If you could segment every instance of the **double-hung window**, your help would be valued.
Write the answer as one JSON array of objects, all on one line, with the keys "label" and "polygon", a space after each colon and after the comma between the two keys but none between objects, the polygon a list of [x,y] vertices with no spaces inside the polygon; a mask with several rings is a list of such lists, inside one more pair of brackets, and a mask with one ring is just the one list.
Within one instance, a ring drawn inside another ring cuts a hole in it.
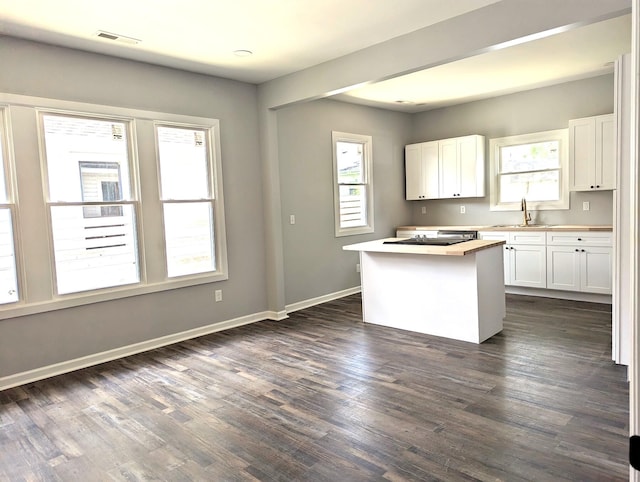
[{"label": "double-hung window", "polygon": [[0,110],[0,305],[19,301],[19,293],[16,266],[14,227],[15,211],[11,187],[11,172],[9,168],[9,155],[4,108]]},{"label": "double-hung window", "polygon": [[332,134],[334,183],[335,236],[344,236],[374,232],[373,205],[372,158],[372,136],[334,132]]},{"label": "double-hung window", "polygon": [[492,182],[491,195],[491,210],[520,210],[522,198],[526,200],[531,210],[559,209],[569,209],[568,176],[568,136],[567,129],[556,130],[494,139],[490,140],[491,178]]},{"label": "double-hung window", "polygon": [[131,130],[130,121],[116,118],[76,115],[42,111],[40,116],[47,189],[47,202],[51,224],[55,277],[55,291],[59,295],[138,283],[140,279],[136,222],[137,205],[131,166]]},{"label": "double-hung window", "polygon": [[0,258],[0,319],[222,281],[228,279],[219,119],[81,103],[0,93]]},{"label": "double-hung window", "polygon": [[156,128],[157,147],[160,172],[161,198],[163,213],[167,274],[168,278],[203,273],[211,273],[217,271],[218,261],[216,251],[215,232],[216,194],[214,178],[212,139],[212,128],[158,124]]}]

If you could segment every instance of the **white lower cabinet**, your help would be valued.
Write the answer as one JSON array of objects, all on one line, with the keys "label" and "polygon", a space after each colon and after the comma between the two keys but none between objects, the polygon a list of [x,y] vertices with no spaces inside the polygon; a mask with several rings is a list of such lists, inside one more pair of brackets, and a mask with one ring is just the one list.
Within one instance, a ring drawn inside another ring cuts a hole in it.
[{"label": "white lower cabinet", "polygon": [[483,232],[479,233],[481,239],[490,240],[504,240],[504,261],[505,285],[540,288],[546,288],[547,281],[546,272],[546,263],[545,232],[532,232],[514,231],[512,232]]},{"label": "white lower cabinet", "polygon": [[519,286],[541,288],[546,288],[546,251],[544,246],[528,245],[509,245],[510,259],[510,284],[514,286]]},{"label": "white lower cabinet", "polygon": [[547,233],[547,288],[554,289],[603,294],[611,294],[612,278],[612,241],[610,233],[567,233],[563,236],[559,236],[555,233]]}]

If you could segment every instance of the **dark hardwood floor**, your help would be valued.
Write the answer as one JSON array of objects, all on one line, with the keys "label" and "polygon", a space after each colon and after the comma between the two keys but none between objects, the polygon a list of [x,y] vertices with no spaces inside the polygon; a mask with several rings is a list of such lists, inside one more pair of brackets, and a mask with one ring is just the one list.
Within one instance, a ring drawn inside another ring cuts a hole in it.
[{"label": "dark hardwood floor", "polygon": [[282,322],[267,321],[211,335],[76,372],[0,392],[0,481],[102,481],[106,480],[221,481],[343,481],[410,480],[599,481],[627,479],[628,393],[625,369],[610,362],[610,306],[508,295],[505,331],[479,346],[361,323],[360,297],[356,295],[301,311]]}]

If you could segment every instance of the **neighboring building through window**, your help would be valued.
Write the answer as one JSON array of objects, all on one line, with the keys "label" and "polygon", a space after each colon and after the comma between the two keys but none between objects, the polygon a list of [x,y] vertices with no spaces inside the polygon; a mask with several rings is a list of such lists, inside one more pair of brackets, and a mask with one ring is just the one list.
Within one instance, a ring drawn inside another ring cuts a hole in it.
[{"label": "neighboring building through window", "polygon": [[335,235],[342,236],[369,233],[374,231],[373,218],[372,150],[372,136],[336,132],[332,132],[334,183]]},{"label": "neighboring building through window", "polygon": [[135,197],[131,187],[129,122],[111,119],[64,115],[43,112],[41,116],[48,191],[48,203],[50,212],[54,254],[57,294],[65,294],[136,283],[140,281],[138,257]]},{"label": "neighboring building through window", "polygon": [[567,129],[556,130],[494,139],[490,142],[491,181],[491,210],[519,210],[523,197],[527,202],[530,210],[569,209],[568,176],[568,134]]},{"label": "neighboring building through window", "polygon": [[13,225],[14,215],[14,206],[8,180],[10,176],[8,153],[4,117],[5,111],[0,108],[0,305],[19,301],[18,279],[17,278],[15,248],[15,241]]}]

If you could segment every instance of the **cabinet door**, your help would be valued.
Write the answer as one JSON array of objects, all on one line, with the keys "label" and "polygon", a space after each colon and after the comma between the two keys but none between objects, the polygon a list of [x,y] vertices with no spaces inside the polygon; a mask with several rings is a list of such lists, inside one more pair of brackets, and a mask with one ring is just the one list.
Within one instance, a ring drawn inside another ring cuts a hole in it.
[{"label": "cabinet door", "polygon": [[610,114],[595,117],[595,144],[596,148],[595,161],[595,181],[597,189],[615,189],[616,177],[615,146],[615,129],[614,116]]},{"label": "cabinet door", "polygon": [[585,292],[611,294],[612,278],[612,248],[606,247],[587,247],[581,249],[581,268],[580,272],[581,284],[581,290]]},{"label": "cabinet door", "polygon": [[433,141],[422,143],[421,148],[422,171],[423,181],[423,194],[425,199],[436,199],[440,197],[439,184],[439,141]]},{"label": "cabinet door", "polygon": [[405,166],[406,200],[435,199],[439,198],[438,155],[438,141],[421,143],[409,145],[405,146]]},{"label": "cabinet door", "polygon": [[421,154],[421,144],[414,144],[405,146],[405,168],[406,190],[406,200],[417,200],[422,199],[423,193],[423,180]]},{"label": "cabinet door", "polygon": [[454,138],[439,141],[439,157],[440,155],[439,166],[440,194],[440,198],[449,198],[458,197],[460,193],[460,178],[459,173],[457,140]]},{"label": "cabinet door", "polygon": [[571,190],[576,191],[593,190],[591,186],[595,186],[595,155],[596,151],[595,142],[595,120],[592,116],[588,118],[569,120],[569,150],[570,180]]},{"label": "cabinet door", "polygon": [[615,189],[616,179],[615,144],[615,120],[612,114],[569,120],[569,143],[570,183],[572,191],[585,191]]},{"label": "cabinet door", "polygon": [[460,177],[459,184],[461,197],[480,197],[484,196],[484,158],[484,143],[481,136],[474,135],[462,137],[457,139],[459,173]]},{"label": "cabinet door", "polygon": [[526,245],[511,245],[509,250],[510,254],[510,271],[511,285],[520,286],[542,288],[546,288],[546,250],[545,246]]},{"label": "cabinet door", "polygon": [[578,248],[567,246],[547,246],[547,288],[571,291],[580,291],[581,287],[580,278],[581,264],[582,254]]}]

